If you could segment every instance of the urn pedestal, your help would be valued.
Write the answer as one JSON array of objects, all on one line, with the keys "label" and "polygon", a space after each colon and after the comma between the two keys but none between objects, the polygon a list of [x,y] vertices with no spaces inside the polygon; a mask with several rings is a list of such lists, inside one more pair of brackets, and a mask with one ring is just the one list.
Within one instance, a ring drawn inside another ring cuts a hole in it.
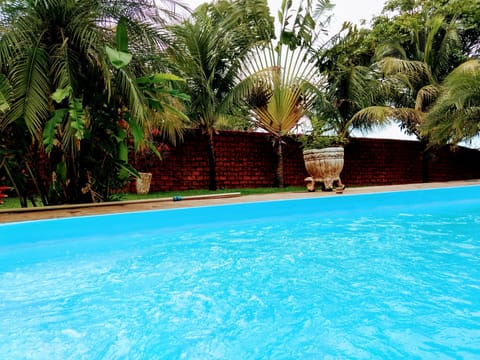
[{"label": "urn pedestal", "polygon": [[333,190],[334,183],[336,183],[336,188],[344,188],[340,178],[340,174],[344,165],[344,149],[341,147],[327,147],[329,148],[305,150],[303,154],[304,155],[305,167],[310,176],[305,179],[308,191],[315,191],[316,182],[323,184],[323,190]]}]

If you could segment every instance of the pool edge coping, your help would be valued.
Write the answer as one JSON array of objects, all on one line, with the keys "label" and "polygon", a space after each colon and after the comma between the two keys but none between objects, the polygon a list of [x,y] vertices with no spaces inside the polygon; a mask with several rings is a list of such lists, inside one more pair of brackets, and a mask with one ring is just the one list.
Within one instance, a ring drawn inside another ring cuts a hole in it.
[{"label": "pool edge coping", "polygon": [[36,208],[30,208],[25,211],[21,209],[9,209],[14,211],[4,210],[0,211],[0,224],[15,223],[30,221],[86,216],[107,215],[120,213],[141,212],[156,210],[166,210],[212,206],[261,202],[330,197],[337,197],[367,194],[422,190],[480,185],[480,179],[471,180],[407,184],[361,187],[347,187],[342,195],[334,192],[282,192],[270,194],[260,194],[242,195],[238,193],[228,193],[187,197],[181,201],[176,201],[171,198],[162,198],[95,204],[82,204],[74,206],[62,206],[52,209]]}]

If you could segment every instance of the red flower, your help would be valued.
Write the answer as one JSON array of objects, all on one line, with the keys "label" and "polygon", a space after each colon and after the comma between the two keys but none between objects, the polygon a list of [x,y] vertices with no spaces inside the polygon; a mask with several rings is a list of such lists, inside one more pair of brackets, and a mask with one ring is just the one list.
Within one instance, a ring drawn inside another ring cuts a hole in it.
[{"label": "red flower", "polygon": [[127,129],[128,127],[128,122],[124,119],[123,118],[118,121],[118,126],[123,129]]},{"label": "red flower", "polygon": [[161,143],[157,146],[157,149],[160,153],[165,152],[171,151],[170,150],[170,149],[168,145],[169,144]]}]

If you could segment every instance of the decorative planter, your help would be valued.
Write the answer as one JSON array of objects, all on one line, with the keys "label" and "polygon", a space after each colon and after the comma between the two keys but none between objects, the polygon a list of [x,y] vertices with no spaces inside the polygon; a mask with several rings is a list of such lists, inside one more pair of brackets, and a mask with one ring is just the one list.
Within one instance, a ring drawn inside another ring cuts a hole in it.
[{"label": "decorative planter", "polygon": [[341,147],[327,147],[329,148],[306,150],[303,152],[306,169],[310,176],[306,178],[308,191],[315,191],[315,184],[318,182],[323,183],[323,190],[332,190],[335,182],[337,183],[337,187],[343,190],[344,186],[341,182],[340,175],[344,165],[344,149]]},{"label": "decorative planter", "polygon": [[140,177],[136,179],[136,188],[137,194],[147,194],[149,193],[152,176],[152,173],[149,173],[139,172]]}]

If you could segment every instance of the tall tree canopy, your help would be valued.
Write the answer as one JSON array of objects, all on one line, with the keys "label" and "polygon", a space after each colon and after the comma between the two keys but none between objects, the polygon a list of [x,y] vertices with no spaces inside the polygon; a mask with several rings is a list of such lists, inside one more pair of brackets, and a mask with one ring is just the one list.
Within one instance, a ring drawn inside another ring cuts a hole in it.
[{"label": "tall tree canopy", "polygon": [[[372,22],[373,35],[380,43],[393,42],[399,43],[406,49],[408,54],[414,54],[416,45],[412,38],[412,34],[419,32],[424,24],[432,17],[439,16],[443,18],[446,24],[452,24],[458,33],[462,45],[458,55],[457,62],[450,64],[454,67],[458,66],[463,60],[465,56],[469,56],[478,52],[480,44],[480,29],[478,25],[480,21],[480,7],[477,0],[389,0],[385,4],[382,14],[374,18]],[[438,36],[442,36],[441,32]]]}]

